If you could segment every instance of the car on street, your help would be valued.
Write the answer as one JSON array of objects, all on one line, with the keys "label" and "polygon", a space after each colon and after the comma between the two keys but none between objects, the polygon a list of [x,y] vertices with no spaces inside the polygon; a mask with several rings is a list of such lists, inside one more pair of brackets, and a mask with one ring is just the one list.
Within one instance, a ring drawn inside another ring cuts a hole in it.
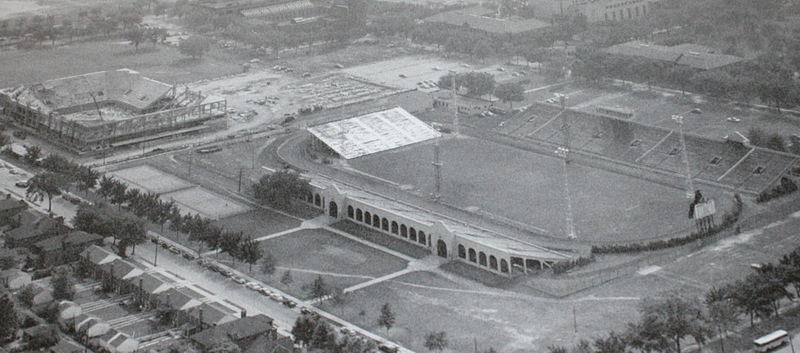
[{"label": "car on street", "polygon": [[297,303],[289,299],[284,298],[284,299],[282,302],[284,305],[290,308],[292,308],[296,307]]},{"label": "car on street", "polygon": [[173,246],[169,246],[168,249],[171,253],[175,254],[179,254],[180,252],[180,251],[177,247]]},{"label": "car on street", "polygon": [[262,288],[261,287],[258,283],[254,282],[247,282],[245,286],[249,289],[256,291],[257,291]]},{"label": "car on street", "polygon": [[15,184],[16,187],[25,188],[27,188],[29,185],[29,181],[17,181]]},{"label": "car on street", "polygon": [[282,301],[284,299],[280,294],[274,293],[270,295],[270,298],[276,301]]},{"label": "car on street", "polygon": [[729,116],[731,117],[727,117],[726,119],[728,122],[732,122],[736,123],[741,122],[741,119],[733,116]]},{"label": "car on street", "polygon": [[399,74],[398,76],[401,78],[406,78],[408,77],[404,74]]},{"label": "car on street", "polygon": [[231,277],[233,281],[239,284],[244,284],[248,282],[244,279],[240,277],[237,276],[233,276]]},{"label": "car on street", "polygon": [[300,310],[301,313],[304,314],[312,314],[313,312],[307,307],[302,307]]},{"label": "car on street", "polygon": [[271,296],[273,293],[269,289],[262,287],[257,291],[263,295],[267,296]]},{"label": "car on street", "polygon": [[393,345],[387,344],[382,344],[379,346],[379,350],[386,353],[396,353],[399,351],[399,347]]},{"label": "car on street", "polygon": [[9,172],[10,174],[15,175],[19,173],[15,170],[16,169],[11,168],[10,167]]}]

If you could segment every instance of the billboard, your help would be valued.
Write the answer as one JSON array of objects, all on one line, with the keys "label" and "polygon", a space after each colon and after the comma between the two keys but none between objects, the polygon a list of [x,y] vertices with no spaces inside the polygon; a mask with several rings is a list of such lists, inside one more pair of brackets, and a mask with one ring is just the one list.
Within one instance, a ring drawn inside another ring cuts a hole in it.
[{"label": "billboard", "polygon": [[709,200],[702,203],[698,203],[694,205],[694,219],[702,219],[706,217],[712,216],[716,213],[716,209],[714,200]]}]

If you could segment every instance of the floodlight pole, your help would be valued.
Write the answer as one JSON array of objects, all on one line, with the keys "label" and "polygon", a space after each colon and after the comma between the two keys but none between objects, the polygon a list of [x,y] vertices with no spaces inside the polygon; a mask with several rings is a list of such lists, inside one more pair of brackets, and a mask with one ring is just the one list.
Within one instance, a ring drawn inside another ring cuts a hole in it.
[{"label": "floodlight pole", "polygon": [[685,167],[686,179],[686,196],[690,199],[694,197],[694,189],[692,177],[689,163],[688,154],[684,137],[683,122],[684,117],[679,115],[672,115],[672,119],[678,124],[679,128],[679,135],[681,144],[682,154],[682,161]]},{"label": "floodlight pole", "polygon": [[570,152],[571,154],[570,128],[568,118],[568,114],[566,114],[566,95],[558,95],[561,106],[561,110],[558,114],[563,114],[562,121],[562,126],[564,137],[564,147],[561,149],[563,153],[563,183],[564,195],[566,206],[565,224],[566,226],[566,234],[569,239],[575,239],[577,236],[575,231],[572,206],[568,175],[569,177],[569,165],[571,161]]}]

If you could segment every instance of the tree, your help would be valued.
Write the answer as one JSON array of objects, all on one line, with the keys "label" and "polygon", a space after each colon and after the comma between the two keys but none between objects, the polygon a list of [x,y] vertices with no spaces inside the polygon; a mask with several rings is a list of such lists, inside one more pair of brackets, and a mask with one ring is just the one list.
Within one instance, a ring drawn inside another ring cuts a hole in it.
[{"label": "tree", "polygon": [[514,82],[512,83],[507,83],[499,85],[496,89],[494,95],[505,103],[510,103],[513,109],[513,102],[519,102],[524,100],[524,88],[518,83]]},{"label": "tree", "polygon": [[193,59],[197,59],[203,56],[209,49],[209,44],[207,39],[202,37],[196,36],[191,36],[191,37],[181,40],[178,47],[180,53],[189,56]]},{"label": "tree", "polygon": [[45,172],[38,174],[31,178],[27,190],[27,196],[37,195],[41,197],[42,194],[46,195],[48,199],[48,211],[52,211],[52,200],[53,196],[61,195],[61,188],[66,185],[66,181],[62,175],[51,172]]},{"label": "tree", "polygon": [[432,332],[428,333],[425,337],[424,347],[430,351],[442,351],[448,346],[448,342],[446,332],[442,331],[438,332]]},{"label": "tree", "polygon": [[714,325],[717,331],[722,349],[724,353],[724,340],[729,330],[733,329],[738,322],[738,314],[734,305],[730,299],[725,287],[720,288],[712,287],[706,295],[705,302],[708,314],[709,322]]},{"label": "tree", "polygon": [[109,176],[104,174],[99,182],[99,188],[98,192],[103,198],[108,199],[112,195],[112,191],[114,187],[115,180]]},{"label": "tree", "polygon": [[73,300],[75,293],[72,283],[70,279],[65,271],[61,271],[54,276],[53,276],[51,280],[51,284],[53,288],[53,298],[57,300],[61,299],[66,300]]},{"label": "tree", "polygon": [[595,339],[594,343],[595,353],[623,353],[627,352],[627,344],[622,336],[613,331],[612,331],[605,337],[599,337]]},{"label": "tree", "polygon": [[294,342],[302,345],[307,346],[311,343],[315,327],[317,323],[310,318],[306,315],[302,315],[297,318],[291,332],[294,337]]},{"label": "tree", "polygon": [[388,332],[394,324],[396,319],[394,314],[391,309],[389,303],[385,303],[382,307],[377,322],[378,325],[386,328]]},{"label": "tree", "polygon": [[282,208],[288,207],[293,199],[307,195],[311,192],[311,187],[308,180],[302,179],[298,173],[285,170],[263,176],[259,181],[253,185],[255,197],[259,202]]},{"label": "tree", "polygon": [[32,284],[28,284],[20,290],[17,294],[17,299],[22,303],[29,308],[33,306],[33,301],[36,294],[36,290]]},{"label": "tree", "polygon": [[17,311],[11,298],[10,299],[10,294],[6,293],[0,299],[0,322],[4,323],[0,327],[0,341],[5,341],[5,340],[13,337],[19,325],[19,320],[17,315]]},{"label": "tree", "polygon": [[759,128],[752,128],[748,130],[747,137],[753,146],[764,146],[767,141],[767,135],[765,131]]},{"label": "tree", "polygon": [[8,145],[11,141],[10,137],[8,135],[4,134],[0,134],[0,147],[2,147]]},{"label": "tree", "polygon": [[256,263],[261,259],[263,255],[263,251],[257,242],[253,241],[251,238],[247,238],[240,246],[240,254],[243,260],[248,263],[249,267],[248,271],[251,272],[252,270],[252,265]]},{"label": "tree", "polygon": [[99,176],[99,172],[87,166],[80,166],[77,173],[78,184],[77,186],[79,190],[86,192],[90,189],[94,188],[97,184]]},{"label": "tree", "polygon": [[692,69],[684,65],[680,65],[676,64],[669,68],[667,75],[668,81],[671,83],[679,86],[683,97],[685,95],[685,91],[686,83],[690,82],[695,70]]},{"label": "tree", "polygon": [[779,316],[779,302],[783,299],[793,299],[793,295],[785,288],[789,283],[788,277],[784,274],[782,266],[776,266],[771,264],[767,264],[757,271],[757,276],[748,276],[749,283],[759,292],[762,298],[771,302],[775,316]]},{"label": "tree", "polygon": [[782,136],[778,134],[772,134],[766,142],[765,147],[772,150],[784,152],[786,151],[786,147],[785,142]]},{"label": "tree", "polygon": [[261,267],[262,273],[272,276],[274,274],[276,270],[275,261],[271,254],[267,253],[262,257],[261,262]]},{"label": "tree", "polygon": [[294,282],[290,271],[288,270],[286,270],[280,280],[280,284],[281,283],[285,285],[288,285]]},{"label": "tree", "polygon": [[26,153],[23,157],[24,160],[29,163],[33,165],[35,165],[37,162],[41,157],[42,153],[42,151],[40,147],[36,145],[31,145],[30,146],[26,146],[25,145]]},{"label": "tree", "polygon": [[329,289],[327,285],[324,281],[320,274],[312,283],[310,291],[312,298],[319,299],[324,297],[329,294]]},{"label": "tree", "polygon": [[312,336],[310,346],[313,348],[317,348],[325,350],[331,350],[335,344],[335,335],[332,329],[327,322],[321,321],[317,321]]},{"label": "tree", "polygon": [[702,344],[709,335],[709,331],[704,322],[705,318],[700,304],[695,300],[684,297],[676,292],[669,292],[663,298],[657,299],[645,299],[640,310],[643,317],[653,321],[646,327],[655,329],[659,332],[648,333],[648,336],[657,337],[662,334],[664,338],[668,338],[673,342],[677,352],[681,352],[681,340],[687,336],[692,336],[698,344]]},{"label": "tree", "polygon": [[136,52],[138,48],[142,41],[146,40],[146,36],[145,29],[140,26],[133,26],[127,30],[124,35],[126,40],[130,41],[130,44],[134,46]]},{"label": "tree", "polygon": [[552,345],[547,347],[549,353],[569,353],[566,347],[557,345]]}]

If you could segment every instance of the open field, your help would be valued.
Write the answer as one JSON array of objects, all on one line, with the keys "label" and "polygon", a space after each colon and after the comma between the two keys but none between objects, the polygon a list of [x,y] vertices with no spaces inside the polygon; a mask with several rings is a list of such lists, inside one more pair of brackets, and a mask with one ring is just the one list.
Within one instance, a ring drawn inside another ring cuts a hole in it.
[{"label": "open field", "polygon": [[[302,298],[309,297],[309,285],[319,275],[330,287],[343,289],[356,284],[401,270],[405,267],[406,261],[324,230],[300,230],[295,232],[259,242],[263,251],[272,255],[278,268],[277,273],[271,276],[262,274],[255,266],[251,274],[277,288]],[[288,285],[280,283],[281,277],[286,270],[291,271],[294,282]],[[236,264],[239,269],[247,272],[248,268],[247,264]],[[227,264],[231,264],[227,256],[220,256]]]},{"label": "open field", "polygon": [[484,67],[474,67],[454,61],[448,60],[433,56],[404,56],[347,68],[341,71],[372,81],[377,84],[407,89],[419,89],[418,82],[429,80],[437,83],[439,78],[451,71],[460,72],[478,71],[492,73],[498,82],[502,82],[511,78],[512,71],[499,71],[497,65],[488,65]]},{"label": "open field", "polygon": [[279,232],[285,231],[300,226],[300,221],[288,217],[267,209],[259,208],[248,212],[220,219],[215,222],[218,225],[227,230],[243,233],[252,236],[256,238]]},{"label": "open field", "polygon": [[[563,167],[560,159],[472,138],[451,139],[441,140],[442,180],[442,200],[461,208],[477,207],[489,213],[532,225],[554,235],[564,234],[565,204],[563,189]],[[626,240],[648,238],[679,231],[693,229],[693,222],[686,217],[688,204],[684,190],[656,184],[636,178],[572,163],[570,167],[569,181],[577,236],[589,240]],[[415,193],[426,196],[433,191],[434,183],[430,162],[433,157],[433,143],[424,143],[348,161],[350,166],[367,173],[413,188]],[[729,197],[720,192],[704,188],[704,196],[717,199],[718,210],[728,210],[730,202]]]},{"label": "open field", "polygon": [[112,39],[102,41],[78,42],[54,48],[49,47],[49,43],[44,43],[43,48],[27,50],[3,49],[0,53],[0,62],[16,64],[0,66],[0,88],[39,82],[46,80],[99,71],[123,68],[129,68],[140,72],[146,76],[170,84],[175,83],[192,82],[200,79],[217,77],[241,72],[241,63],[230,55],[213,47],[202,59],[195,61],[190,60],[178,52],[177,47],[158,45],[154,47],[142,44],[137,53],[128,42],[120,39]]},{"label": "open field", "polygon": [[[415,272],[358,291],[349,295],[344,305],[337,306],[329,302],[322,304],[323,308],[343,317],[349,321],[396,341],[415,351],[426,351],[423,346],[424,336],[431,331],[446,331],[449,343],[448,350],[454,352],[471,352],[476,339],[479,351],[484,351],[491,347],[500,352],[546,352],[546,347],[553,344],[568,345],[574,341],[572,311],[576,312],[578,337],[595,337],[612,330],[622,330],[627,319],[635,315],[637,301],[623,298],[616,300],[557,301],[532,297],[480,287],[458,278],[446,278],[439,274],[428,272]],[[375,324],[383,303],[390,303],[397,320],[394,327],[388,331]]]}]

